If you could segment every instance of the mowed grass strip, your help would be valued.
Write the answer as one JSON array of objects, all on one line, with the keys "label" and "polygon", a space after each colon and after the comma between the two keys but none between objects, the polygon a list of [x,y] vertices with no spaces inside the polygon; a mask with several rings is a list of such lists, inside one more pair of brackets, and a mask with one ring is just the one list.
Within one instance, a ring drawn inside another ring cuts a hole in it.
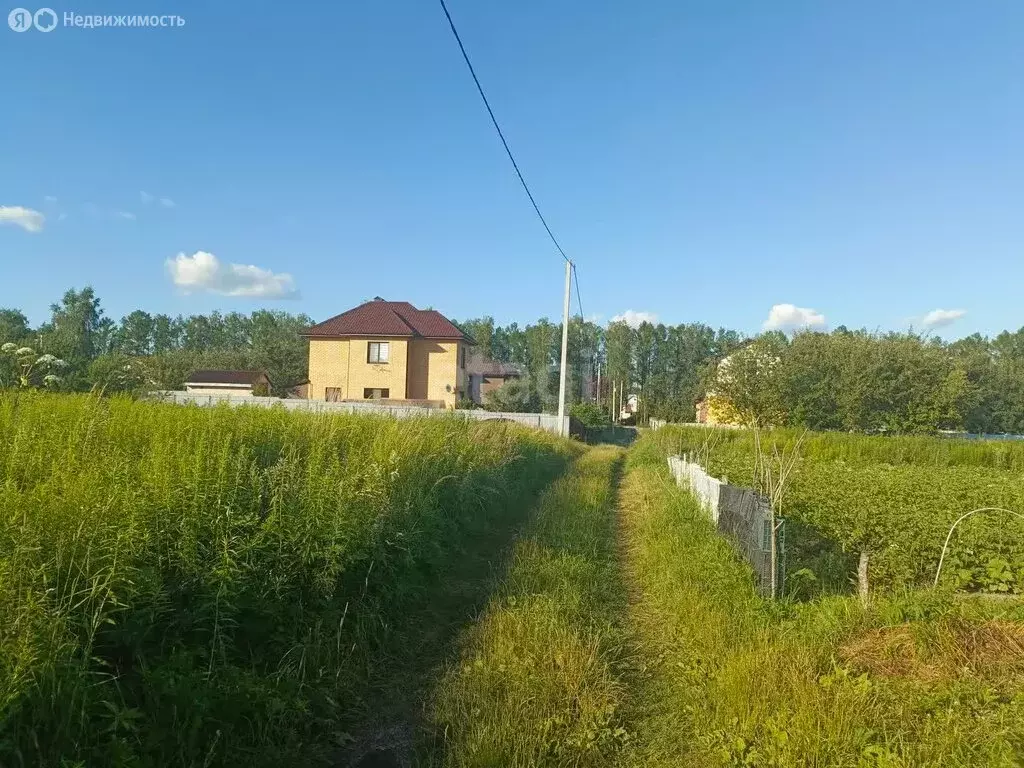
[{"label": "mowed grass strip", "polygon": [[435,754],[425,763],[449,766],[607,766],[627,735],[618,722],[625,691],[615,672],[625,648],[620,623],[624,602],[616,550],[615,484],[623,452],[603,446],[589,451],[542,496],[535,518],[514,551],[506,580],[490,602],[478,624],[467,633],[461,655],[441,680],[432,705],[438,737]]},{"label": "mowed grass strip", "polygon": [[836,766],[890,768],[897,766],[1020,766],[1024,757],[1024,650],[1020,608],[968,602],[940,594],[907,594],[863,607],[855,598],[835,597],[804,604],[768,603],[754,593],[750,574],[686,492],[675,486],[656,451],[644,439],[633,449],[620,492],[625,579],[630,593],[628,620],[634,645],[631,693],[625,715],[632,738],[618,765],[651,768],[686,766]]}]

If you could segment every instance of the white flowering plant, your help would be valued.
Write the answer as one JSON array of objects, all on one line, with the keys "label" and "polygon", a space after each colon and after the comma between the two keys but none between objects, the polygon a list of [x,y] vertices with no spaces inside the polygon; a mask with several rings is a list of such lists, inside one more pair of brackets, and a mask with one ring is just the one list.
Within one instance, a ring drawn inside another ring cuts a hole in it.
[{"label": "white flowering plant", "polygon": [[67,362],[51,354],[39,354],[31,347],[19,347],[12,343],[8,342],[0,345],[0,387],[57,389],[63,381],[58,372],[67,367]]}]

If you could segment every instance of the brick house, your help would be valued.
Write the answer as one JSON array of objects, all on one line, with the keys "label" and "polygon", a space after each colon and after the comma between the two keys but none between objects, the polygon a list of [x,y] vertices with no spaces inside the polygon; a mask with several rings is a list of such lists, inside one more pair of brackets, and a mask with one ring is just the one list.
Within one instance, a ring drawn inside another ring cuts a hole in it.
[{"label": "brick house", "polygon": [[442,407],[454,408],[456,401],[466,394],[466,349],[475,342],[436,310],[420,310],[407,302],[387,301],[379,297],[309,328],[303,335],[309,339],[309,398],[335,401],[354,400],[410,401]]},{"label": "brick house", "polygon": [[468,355],[466,367],[467,379],[467,396],[476,404],[483,404],[487,394],[503,386],[508,380],[522,377],[521,370],[510,364],[494,361],[477,352],[473,352]]}]

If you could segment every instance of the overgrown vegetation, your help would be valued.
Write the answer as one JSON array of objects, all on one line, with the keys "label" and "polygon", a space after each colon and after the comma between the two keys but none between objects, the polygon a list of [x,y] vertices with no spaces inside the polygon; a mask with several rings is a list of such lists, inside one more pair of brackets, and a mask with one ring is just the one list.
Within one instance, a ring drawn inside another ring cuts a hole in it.
[{"label": "overgrown vegetation", "polygon": [[463,563],[498,557],[502,536],[575,450],[565,441],[516,427],[440,418],[420,420],[290,414],[282,409],[188,408],[127,400],[32,393],[0,393],[0,764],[10,766],[330,765],[384,709],[416,711],[420,691],[453,630],[469,616],[482,596],[476,590],[450,592],[453,584],[466,585]]},{"label": "overgrown vegetation", "polygon": [[719,536],[688,493],[676,487],[665,470],[661,449],[647,436],[633,450],[620,497],[626,573],[631,598],[628,616],[636,655],[626,720],[633,739],[620,764],[645,768],[685,766],[846,766],[850,768],[1018,766],[1024,749],[1024,610],[1019,605],[958,600],[947,592],[904,594],[874,601],[866,609],[854,598],[831,597],[803,604],[770,604],[754,595],[750,570],[739,562],[729,543]]},{"label": "overgrown vegetation", "polygon": [[[758,487],[755,471],[762,453],[793,456],[793,467],[777,509],[788,521],[790,587],[805,594],[848,589],[859,553],[868,552],[871,587],[886,589],[932,584],[944,541],[954,521],[965,512],[982,507],[1001,507],[1024,513],[1024,441],[972,441],[922,437],[875,437],[829,433],[804,435],[792,429],[760,433],[760,452],[754,431],[668,426],[651,435],[663,454],[688,453],[697,457],[713,474],[737,484]],[[995,592],[1024,592],[1024,522],[1012,516],[995,512],[973,516],[957,526],[943,567],[942,582],[954,588]]]},{"label": "overgrown vegetation", "polygon": [[[668,428],[644,435],[631,450],[620,486],[621,449],[588,449],[508,424],[294,414],[283,410],[178,407],[124,399],[18,391],[0,395],[0,764],[14,766],[321,765],[546,766],[742,766],[883,768],[1018,766],[1024,750],[1024,608],[1017,600],[985,600],[954,594],[955,578],[938,590],[876,592],[869,603],[837,595],[771,603],[755,595],[751,571],[665,468],[665,454],[690,447],[754,480],[749,433],[717,431],[715,443],[696,444],[699,431]],[[761,435],[762,449],[798,454],[797,478],[813,456],[825,464],[874,472],[883,456],[898,456],[904,470],[1021,474],[1019,448],[904,438],[880,447],[876,439],[781,432]],[[571,461],[571,470],[532,500]]]}]

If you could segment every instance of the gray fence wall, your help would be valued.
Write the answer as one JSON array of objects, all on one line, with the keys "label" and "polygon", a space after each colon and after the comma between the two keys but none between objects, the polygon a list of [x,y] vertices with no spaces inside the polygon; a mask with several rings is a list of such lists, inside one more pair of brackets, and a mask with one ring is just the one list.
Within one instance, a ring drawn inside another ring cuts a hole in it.
[{"label": "gray fence wall", "polygon": [[669,468],[678,485],[689,489],[715,524],[719,532],[731,539],[754,571],[759,592],[765,596],[774,597],[782,592],[779,544],[781,520],[777,519],[768,500],[751,489],[731,485],[707,474],[699,464],[688,461],[686,457],[670,456],[668,460]]},{"label": "gray fence wall", "polygon": [[397,418],[404,418],[424,416],[444,416],[480,420],[505,420],[563,435],[569,435],[569,416],[565,417],[560,423],[557,415],[547,414],[509,413],[478,410],[451,410],[413,406],[393,406],[370,403],[332,402],[320,400],[294,399],[282,399],[270,397],[234,397],[227,395],[201,395],[177,391],[154,392],[153,398],[167,402],[205,406],[227,404],[232,406],[283,407],[289,410],[316,413],[360,413],[388,415]]}]

